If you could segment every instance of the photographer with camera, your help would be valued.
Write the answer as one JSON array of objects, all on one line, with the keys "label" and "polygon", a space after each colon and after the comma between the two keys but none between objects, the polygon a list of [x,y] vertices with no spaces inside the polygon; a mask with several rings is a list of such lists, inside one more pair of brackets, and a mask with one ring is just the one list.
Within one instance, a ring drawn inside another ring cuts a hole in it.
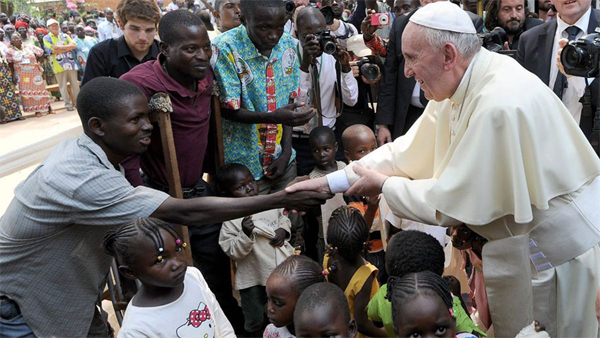
[{"label": "photographer with camera", "polygon": [[[559,43],[561,39],[576,40],[590,33],[594,33],[600,22],[600,11],[591,7],[591,0],[555,0],[553,3],[558,12],[556,19],[533,28],[521,35],[518,51],[517,60],[527,69],[535,74],[555,92],[571,113],[588,138],[591,130],[587,125],[591,122],[596,109],[598,91],[587,87],[585,78],[578,76],[567,76],[561,70],[557,58],[560,47]],[[598,78],[591,83],[593,87],[598,86]]]},{"label": "photographer with camera", "polygon": [[[315,162],[311,155],[308,135],[313,127],[320,125],[326,126],[335,130],[336,119],[341,113],[343,104],[353,106],[357,103],[358,87],[350,65],[350,55],[331,34],[326,28],[325,18],[319,9],[308,6],[299,12],[296,19],[297,35],[299,40],[298,51],[300,62],[300,101],[306,101],[308,106],[317,109],[317,115],[307,125],[294,127],[292,137],[292,144],[297,153],[298,165],[298,175],[306,175],[314,168]],[[336,139],[341,145],[341,133],[336,133]],[[340,148],[338,158],[343,159],[343,153]]]},{"label": "photographer with camera", "polygon": [[488,32],[492,32],[495,27],[500,27],[505,31],[508,41],[505,41],[502,47],[506,50],[516,50],[518,46],[520,36],[524,32],[536,26],[543,24],[543,21],[535,18],[526,18],[529,12],[528,1],[524,0],[496,0],[488,2],[486,9],[485,26]]},{"label": "photographer with camera", "polygon": [[345,8],[344,3],[340,0],[323,0],[321,9],[319,10],[325,15],[327,27],[336,38],[339,43],[345,48],[347,48],[347,40],[352,37],[358,34],[357,28],[351,23],[347,23],[341,20]]}]

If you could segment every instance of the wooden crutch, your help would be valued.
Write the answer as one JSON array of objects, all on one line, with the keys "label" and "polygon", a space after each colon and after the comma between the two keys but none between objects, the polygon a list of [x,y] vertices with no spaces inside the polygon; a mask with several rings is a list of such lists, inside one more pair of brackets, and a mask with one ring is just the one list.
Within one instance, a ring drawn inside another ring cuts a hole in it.
[{"label": "wooden crutch", "polygon": [[[173,136],[170,114],[173,113],[172,103],[168,94],[163,92],[158,92],[152,96],[149,102],[150,112],[150,118],[152,122],[158,122],[160,131],[164,157],[167,173],[167,178],[169,189],[169,194],[173,197],[183,199],[183,196],[177,158]],[[176,225],[176,229],[182,236],[184,242],[189,244],[185,247],[188,260],[188,266],[193,266],[193,260],[191,250],[191,246],[187,226],[181,225]]]}]

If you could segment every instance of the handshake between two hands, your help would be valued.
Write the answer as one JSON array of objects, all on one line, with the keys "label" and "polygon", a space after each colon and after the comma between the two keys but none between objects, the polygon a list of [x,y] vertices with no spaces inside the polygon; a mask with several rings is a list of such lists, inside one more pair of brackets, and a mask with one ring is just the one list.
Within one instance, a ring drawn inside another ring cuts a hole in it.
[{"label": "handshake between two hands", "polygon": [[[322,177],[314,179],[309,179],[305,176],[297,178],[288,185],[285,190],[289,199],[289,205],[286,200],[284,214],[302,212],[311,207],[325,203],[325,201],[333,196],[326,177]],[[383,185],[389,176],[380,173],[375,170],[366,168],[359,165],[355,165],[351,168],[360,178],[344,193],[345,195],[374,196],[381,194]]]}]

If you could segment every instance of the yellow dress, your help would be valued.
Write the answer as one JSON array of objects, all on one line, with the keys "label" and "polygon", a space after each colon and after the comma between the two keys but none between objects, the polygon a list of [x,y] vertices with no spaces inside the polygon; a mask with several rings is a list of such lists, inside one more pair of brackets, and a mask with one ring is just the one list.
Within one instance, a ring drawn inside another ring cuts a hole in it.
[{"label": "yellow dress", "polygon": [[[344,291],[344,293],[347,299],[349,306],[351,318],[354,319],[354,301],[355,297],[362,289],[369,276],[373,275],[371,290],[370,298],[371,300],[380,288],[377,279],[378,269],[373,265],[366,261],[364,266],[363,264],[354,274]],[[324,269],[327,269],[329,255],[325,253],[323,264]],[[368,337],[358,332],[355,338],[366,338]]]}]

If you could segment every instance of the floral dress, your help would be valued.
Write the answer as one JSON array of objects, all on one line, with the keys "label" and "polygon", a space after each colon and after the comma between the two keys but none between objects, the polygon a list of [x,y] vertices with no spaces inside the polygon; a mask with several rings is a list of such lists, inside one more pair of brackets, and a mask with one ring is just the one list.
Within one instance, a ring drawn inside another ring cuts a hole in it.
[{"label": "floral dress", "polygon": [[18,86],[21,98],[21,102],[24,112],[38,112],[48,110],[51,101],[43,78],[43,69],[37,61],[36,56],[40,58],[43,54],[43,50],[34,46],[23,44],[19,50],[14,46],[10,46],[7,52],[7,61],[13,65],[14,72],[17,78]]},{"label": "floral dress", "polygon": [[0,105],[4,111],[7,121],[11,121],[22,117],[22,114],[20,110],[18,101],[15,95],[15,92],[12,75],[7,61],[2,53],[0,53]]}]

